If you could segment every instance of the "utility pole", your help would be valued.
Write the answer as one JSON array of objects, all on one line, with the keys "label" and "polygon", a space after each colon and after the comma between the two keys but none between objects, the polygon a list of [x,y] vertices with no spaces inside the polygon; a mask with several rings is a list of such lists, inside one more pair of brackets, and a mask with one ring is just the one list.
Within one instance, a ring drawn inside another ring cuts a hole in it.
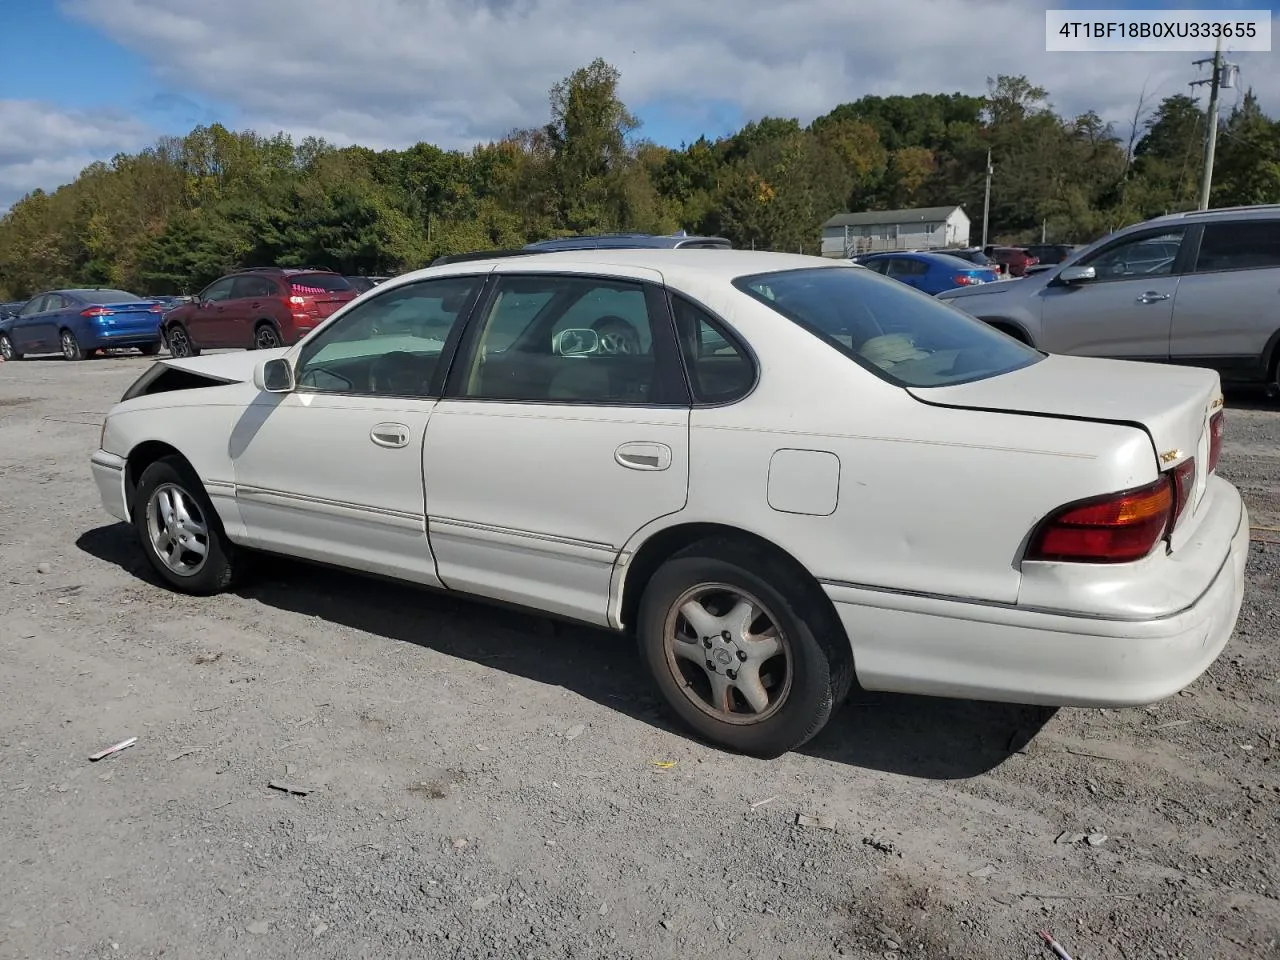
[{"label": "utility pole", "polygon": [[1221,37],[1216,44],[1214,57],[1194,61],[1194,65],[1212,64],[1211,77],[1188,84],[1193,87],[1209,84],[1209,100],[1206,117],[1206,129],[1204,149],[1204,158],[1199,197],[1198,210],[1208,210],[1216,145],[1218,118],[1219,89],[1222,83],[1224,67],[1221,50]]},{"label": "utility pole", "polygon": [[982,241],[982,246],[985,250],[988,242],[988,230],[990,197],[991,185],[993,170],[991,159],[991,151],[989,147],[987,155],[985,188],[983,222]]}]

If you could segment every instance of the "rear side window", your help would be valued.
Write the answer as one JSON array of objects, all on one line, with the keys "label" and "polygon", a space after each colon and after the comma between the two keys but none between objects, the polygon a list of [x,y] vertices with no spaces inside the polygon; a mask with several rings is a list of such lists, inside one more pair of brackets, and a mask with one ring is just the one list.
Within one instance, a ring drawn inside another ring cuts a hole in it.
[{"label": "rear side window", "polygon": [[756,377],[754,364],[746,352],[728,333],[722,325],[703,309],[682,297],[672,294],[671,303],[679,340],[695,402],[714,404],[730,403],[747,395],[754,385]]},{"label": "rear side window", "polygon": [[881,378],[904,387],[942,386],[984,379],[1020,369],[1038,361],[1043,354],[1008,337],[959,310],[903,284],[856,267],[819,267],[744,277],[734,280],[735,287],[791,320]]},{"label": "rear side window", "polygon": [[314,274],[300,274],[289,277],[289,281],[295,293],[304,294],[311,294],[331,292],[351,292],[352,288],[345,278],[337,275],[318,273]]},{"label": "rear side window", "polygon": [[1280,267],[1280,220],[1259,220],[1228,223],[1212,223],[1205,226],[1195,266],[1195,272],[1209,272]]}]

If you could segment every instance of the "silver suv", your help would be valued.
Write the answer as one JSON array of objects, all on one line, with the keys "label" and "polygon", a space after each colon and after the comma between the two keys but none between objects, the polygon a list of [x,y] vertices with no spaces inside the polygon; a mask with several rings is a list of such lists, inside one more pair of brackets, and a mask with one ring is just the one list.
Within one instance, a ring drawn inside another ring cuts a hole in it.
[{"label": "silver suv", "polygon": [[1267,384],[1274,392],[1280,390],[1280,205],[1217,209],[1165,216],[1125,228],[1081,249],[1050,270],[1010,282],[949,290],[937,297],[1046,352],[1194,365],[1218,370],[1224,382]]}]

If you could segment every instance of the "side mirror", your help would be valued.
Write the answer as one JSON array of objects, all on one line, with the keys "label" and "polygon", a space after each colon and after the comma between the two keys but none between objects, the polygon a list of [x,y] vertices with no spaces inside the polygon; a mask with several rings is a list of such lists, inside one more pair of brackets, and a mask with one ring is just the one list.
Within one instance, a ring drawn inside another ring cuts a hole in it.
[{"label": "side mirror", "polygon": [[1092,281],[1097,278],[1096,269],[1092,266],[1070,266],[1062,269],[1056,280],[1064,284],[1074,284]]},{"label": "side mirror", "polygon": [[585,356],[595,353],[599,350],[600,344],[599,334],[595,331],[588,328],[570,328],[562,331],[553,338],[552,349],[554,354],[562,357]]},{"label": "side mirror", "polygon": [[288,393],[294,390],[294,380],[292,368],[284,358],[275,358],[259,363],[255,368],[253,381],[256,388],[262,391],[270,393]]}]

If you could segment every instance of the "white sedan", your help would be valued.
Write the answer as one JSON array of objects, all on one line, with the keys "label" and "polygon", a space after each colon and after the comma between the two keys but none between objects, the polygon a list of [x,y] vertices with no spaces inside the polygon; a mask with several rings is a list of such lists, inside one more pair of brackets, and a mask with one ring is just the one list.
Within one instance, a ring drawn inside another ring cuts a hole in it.
[{"label": "white sedan", "polygon": [[1197,678],[1223,650],[1241,606],[1249,522],[1238,490],[1215,473],[1224,423],[1218,375],[1208,370],[1040,354],[937,300],[861,267],[809,257],[744,251],[595,250],[455,263],[401,276],[362,295],[294,347],[157,362],[108,414],[91,470],[108,512],[132,524],[153,568],[174,590],[209,595],[232,584],[250,550],[289,555],[525,607],[637,635],[642,658],[670,708],[700,736],[730,749],[774,757],[815,736],[856,680],[867,689],[1055,705],[1140,705],[1171,695]]}]

